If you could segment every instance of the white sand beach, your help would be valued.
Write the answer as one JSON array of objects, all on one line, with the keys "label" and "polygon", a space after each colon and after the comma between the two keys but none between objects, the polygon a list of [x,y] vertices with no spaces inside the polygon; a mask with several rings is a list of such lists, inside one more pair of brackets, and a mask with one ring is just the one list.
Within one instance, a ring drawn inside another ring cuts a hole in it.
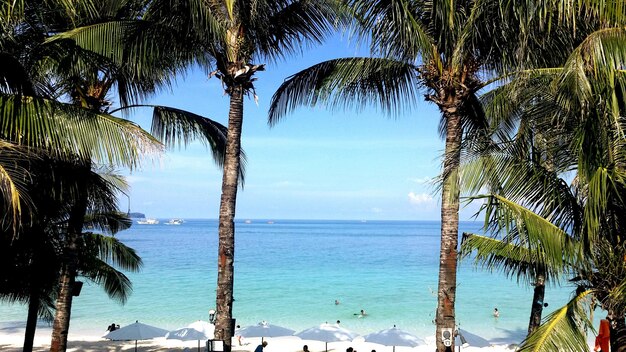
[{"label": "white sand beach", "polygon": [[[82,336],[74,335],[70,334],[68,345],[68,351],[105,351],[109,352],[128,351],[134,351],[135,341],[111,341],[104,339],[100,336],[92,336],[86,335]],[[296,337],[290,337],[266,338],[268,345],[263,352],[301,352],[304,344],[308,345],[311,352],[325,352],[325,342],[302,340]],[[163,338],[137,341],[138,351],[147,352],[182,351],[188,348],[190,352],[197,351],[198,345],[197,341],[189,341],[167,340]],[[378,352],[392,352],[393,348],[376,344],[365,342],[361,336],[350,342],[336,342],[328,344],[328,352],[344,352],[348,347],[352,347],[359,352],[370,352],[374,350]],[[17,328],[9,332],[3,332],[0,336],[0,350],[8,352],[17,352],[22,350],[24,328]],[[515,348],[512,341],[510,344],[500,344],[487,347],[475,347],[471,346],[460,348],[465,352],[513,352]],[[50,344],[50,328],[39,328],[36,335],[34,351],[48,351]],[[412,348],[404,347],[396,347],[395,352],[430,352],[435,351],[434,336],[425,337],[426,345]],[[261,338],[244,338],[241,347],[235,339],[233,345],[233,351],[249,352],[253,351],[261,341]],[[201,343],[200,351],[205,351],[205,346]],[[216,350],[221,350],[220,346],[216,346]]]}]

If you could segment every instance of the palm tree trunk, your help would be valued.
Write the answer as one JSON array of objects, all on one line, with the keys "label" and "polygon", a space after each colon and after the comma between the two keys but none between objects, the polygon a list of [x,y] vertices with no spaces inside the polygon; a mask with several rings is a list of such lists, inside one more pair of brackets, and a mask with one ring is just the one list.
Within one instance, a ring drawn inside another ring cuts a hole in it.
[{"label": "palm tree trunk", "polygon": [[229,118],[223,176],[222,190],[219,218],[218,272],[217,283],[215,338],[224,342],[224,352],[231,352],[232,345],[233,327],[231,323],[232,317],[233,290],[234,284],[234,255],[235,227],[234,223],[240,164],[241,140],[241,134],[243,118],[243,90],[241,86],[231,87]]},{"label": "palm tree trunk", "polygon": [[[79,181],[77,186],[80,192],[70,214],[68,225],[67,236],[65,245],[64,262],[62,265],[59,281],[59,291],[55,306],[56,310],[53,325],[52,338],[50,352],[65,352],[67,348],[67,340],[69,329],[74,286],[77,273],[77,255],[79,236],[81,237],[87,205],[87,193],[86,188],[81,185]],[[89,161],[85,167],[90,167]]]},{"label": "palm tree trunk", "polygon": [[447,329],[455,330],[455,303],[456,287],[459,205],[459,175],[458,167],[460,163],[460,152],[462,137],[461,117],[457,109],[457,100],[452,96],[449,104],[440,108],[446,121],[446,131],[445,152],[443,168],[443,180],[441,214],[441,237],[440,260],[438,288],[438,303],[436,319],[436,338],[437,352],[452,351],[454,347],[454,337],[451,346],[445,346],[441,334]]},{"label": "palm tree trunk", "polygon": [[613,319],[611,320],[610,329],[610,348],[612,352],[626,352],[626,325],[625,316],[624,312],[616,312]]},{"label": "palm tree trunk", "polygon": [[23,348],[23,352],[32,352],[38,316],[39,304],[39,296],[37,292],[37,289],[33,289],[30,295],[29,300],[27,320],[25,332]]},{"label": "palm tree trunk", "polygon": [[67,248],[68,252],[74,252],[73,255],[68,253],[67,257],[67,261],[62,267],[59,282],[59,293],[56,302],[56,310],[53,325],[52,338],[50,352],[62,352],[66,351],[67,345],[67,340],[70,322],[72,299],[72,293],[76,275],[75,255],[76,245],[76,239],[70,239],[70,244]]},{"label": "palm tree trunk", "polygon": [[528,330],[528,335],[530,335],[541,325],[542,311],[544,306],[545,286],[545,276],[542,271],[537,274],[535,285],[533,298],[530,317],[529,325]]}]

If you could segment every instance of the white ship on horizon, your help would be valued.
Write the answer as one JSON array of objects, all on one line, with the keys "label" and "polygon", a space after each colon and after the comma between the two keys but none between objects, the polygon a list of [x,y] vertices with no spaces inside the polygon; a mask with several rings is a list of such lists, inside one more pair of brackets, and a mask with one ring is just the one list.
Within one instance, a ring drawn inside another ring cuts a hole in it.
[{"label": "white ship on horizon", "polygon": [[180,225],[185,222],[184,221],[183,219],[170,219],[169,221],[164,224],[166,225]]},{"label": "white ship on horizon", "polygon": [[136,222],[139,224],[146,225],[144,224],[150,225],[159,224],[159,220],[152,218],[147,218],[139,220]]}]

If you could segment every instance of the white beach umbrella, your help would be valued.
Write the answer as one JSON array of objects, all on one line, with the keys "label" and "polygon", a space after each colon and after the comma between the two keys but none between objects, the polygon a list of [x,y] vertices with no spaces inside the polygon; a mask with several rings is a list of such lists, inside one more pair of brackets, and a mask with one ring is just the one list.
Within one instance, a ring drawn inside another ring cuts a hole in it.
[{"label": "white beach umbrella", "polygon": [[322,324],[319,326],[313,327],[294,334],[295,336],[299,337],[304,340],[322,341],[326,343],[326,351],[328,351],[327,345],[329,342],[350,341],[359,335],[337,325],[326,324]]},{"label": "white beach umbrella", "polygon": [[137,351],[137,341],[140,340],[152,339],[158,337],[164,337],[168,332],[167,330],[145,324],[136,321],[135,323],[125,326],[110,332],[103,336],[104,338],[112,340],[121,341],[135,340],[135,351]]},{"label": "white beach umbrella", "polygon": [[198,351],[200,351],[200,340],[208,340],[209,338],[205,333],[205,332],[197,330],[191,327],[183,328],[168,332],[165,337],[168,339],[175,339],[183,341],[189,341],[198,340]]},{"label": "white beach umbrella", "polygon": [[213,339],[214,337],[215,325],[210,323],[206,321],[199,320],[187,325],[188,328],[192,328],[199,331],[204,333],[207,337],[209,339]]},{"label": "white beach umbrella", "polygon": [[424,345],[426,345],[425,341],[418,337],[400,329],[398,329],[395,325],[392,328],[383,330],[363,336],[365,341],[380,344],[386,346],[393,346],[393,351],[395,352],[395,347],[397,346],[414,347]]},{"label": "white beach umbrella", "polygon": [[455,345],[466,347],[470,346],[475,347],[483,348],[484,347],[490,347],[491,343],[487,340],[475,334],[469,332],[463,329],[459,329],[455,341]]},{"label": "white beach umbrella", "polygon": [[243,337],[261,337],[263,342],[263,338],[267,337],[271,337],[290,336],[294,334],[295,330],[293,330],[279,326],[270,324],[264,321],[257,324],[238,329],[236,330],[236,334]]}]

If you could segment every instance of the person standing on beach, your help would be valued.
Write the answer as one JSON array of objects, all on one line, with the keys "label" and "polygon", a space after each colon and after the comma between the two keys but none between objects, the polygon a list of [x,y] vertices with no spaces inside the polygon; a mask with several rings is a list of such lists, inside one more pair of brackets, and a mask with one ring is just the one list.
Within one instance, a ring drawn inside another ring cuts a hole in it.
[{"label": "person standing on beach", "polygon": [[601,319],[598,334],[596,337],[594,351],[609,352],[610,338],[610,324],[607,316],[607,319]]},{"label": "person standing on beach", "polygon": [[304,345],[303,348],[303,352],[310,352],[308,346],[309,345]]},{"label": "person standing on beach", "polygon": [[262,344],[258,345],[255,350],[254,352],[262,352],[264,351],[264,347],[266,347],[268,343],[267,341],[263,341]]}]

